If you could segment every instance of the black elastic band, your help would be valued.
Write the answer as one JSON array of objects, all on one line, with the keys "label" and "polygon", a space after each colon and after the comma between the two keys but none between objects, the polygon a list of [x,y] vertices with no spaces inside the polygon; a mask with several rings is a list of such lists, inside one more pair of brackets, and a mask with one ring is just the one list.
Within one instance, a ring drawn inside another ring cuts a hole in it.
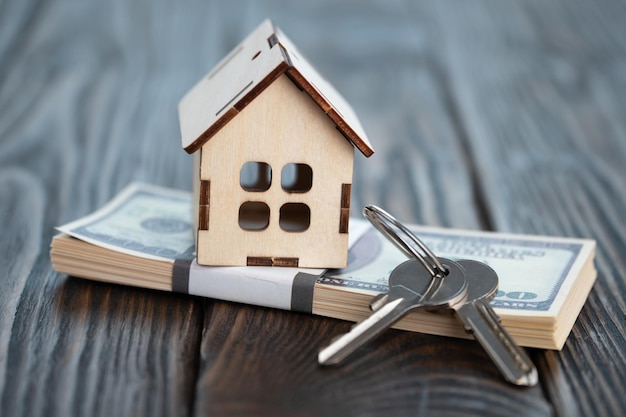
[{"label": "black elastic band", "polygon": [[188,294],[189,286],[189,276],[190,266],[193,260],[194,259],[176,259],[174,263],[173,271],[172,276],[172,291],[182,293]]},{"label": "black elastic band", "polygon": [[314,287],[316,282],[319,277],[308,273],[298,272],[294,278],[292,287],[291,304],[291,310],[311,314],[312,312]]}]

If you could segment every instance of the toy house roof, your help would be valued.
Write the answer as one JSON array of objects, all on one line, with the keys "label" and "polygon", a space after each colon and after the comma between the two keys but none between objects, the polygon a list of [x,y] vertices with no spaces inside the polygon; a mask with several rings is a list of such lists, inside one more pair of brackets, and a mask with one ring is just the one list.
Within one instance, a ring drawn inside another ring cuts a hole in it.
[{"label": "toy house roof", "polygon": [[206,76],[199,81],[183,98],[179,104],[179,113],[183,148],[189,153],[195,152],[279,76],[285,74],[317,103],[328,117],[336,124],[338,130],[358,149],[368,158],[374,152],[364,131],[352,108],[338,92],[310,65],[289,40],[270,20],[266,20],[232,51]]}]

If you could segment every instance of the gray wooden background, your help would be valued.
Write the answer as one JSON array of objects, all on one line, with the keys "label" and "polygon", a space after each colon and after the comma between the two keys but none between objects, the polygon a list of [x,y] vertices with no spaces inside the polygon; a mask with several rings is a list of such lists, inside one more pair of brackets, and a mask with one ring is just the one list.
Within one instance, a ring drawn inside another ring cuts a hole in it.
[{"label": "gray wooden background", "polygon": [[[626,215],[626,3],[608,0],[588,2],[531,0],[437,1],[240,1],[0,0],[0,373],[0,416],[397,415],[462,415],[619,416],[626,410]],[[256,25],[271,17],[356,109],[377,153],[369,160],[357,155],[352,207],[378,204],[407,222],[465,228],[592,238],[598,241],[598,280],[562,352],[530,350],[540,372],[541,385],[524,390],[506,385],[475,342],[393,331],[368,347],[364,355],[340,369],[328,370],[317,368],[314,357],[330,336],[347,330],[351,324],[335,320],[185,296],[89,282],[56,274],[51,268],[48,253],[53,227],[95,210],[132,180],[191,189],[191,159],[180,147],[176,104],[181,96]]]}]

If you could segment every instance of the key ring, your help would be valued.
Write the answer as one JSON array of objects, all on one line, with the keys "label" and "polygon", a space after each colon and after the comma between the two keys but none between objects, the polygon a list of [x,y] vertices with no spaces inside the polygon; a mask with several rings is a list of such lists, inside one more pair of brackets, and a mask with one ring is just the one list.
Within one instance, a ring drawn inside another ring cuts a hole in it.
[{"label": "key ring", "polygon": [[[396,247],[408,257],[417,259],[427,270],[431,274],[433,278],[444,278],[447,274],[447,270],[441,263],[431,250],[405,226],[391,215],[379,207],[372,205],[368,205],[363,210],[364,216],[371,222],[373,226],[392,242]],[[415,247],[416,245],[424,254],[420,253]]]}]

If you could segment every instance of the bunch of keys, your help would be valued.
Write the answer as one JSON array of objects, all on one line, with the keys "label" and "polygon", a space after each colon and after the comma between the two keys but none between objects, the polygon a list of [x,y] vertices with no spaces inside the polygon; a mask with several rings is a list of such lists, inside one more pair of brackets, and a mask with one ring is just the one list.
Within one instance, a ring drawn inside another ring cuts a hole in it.
[{"label": "bunch of keys", "polygon": [[467,332],[472,333],[507,381],[517,385],[534,386],[538,380],[537,371],[529,357],[513,340],[501,324],[498,316],[488,304],[498,289],[498,277],[494,270],[483,263],[471,260],[453,260],[436,257],[428,247],[392,216],[376,206],[367,206],[363,213],[373,225],[410,259],[396,267],[389,276],[389,292],[374,297],[369,304],[373,312],[368,318],[354,326],[349,332],[339,336],[328,346],[319,352],[318,360],[323,366],[336,364],[391,326],[411,311],[417,309],[435,310],[440,309],[452,309],[461,320]]}]

